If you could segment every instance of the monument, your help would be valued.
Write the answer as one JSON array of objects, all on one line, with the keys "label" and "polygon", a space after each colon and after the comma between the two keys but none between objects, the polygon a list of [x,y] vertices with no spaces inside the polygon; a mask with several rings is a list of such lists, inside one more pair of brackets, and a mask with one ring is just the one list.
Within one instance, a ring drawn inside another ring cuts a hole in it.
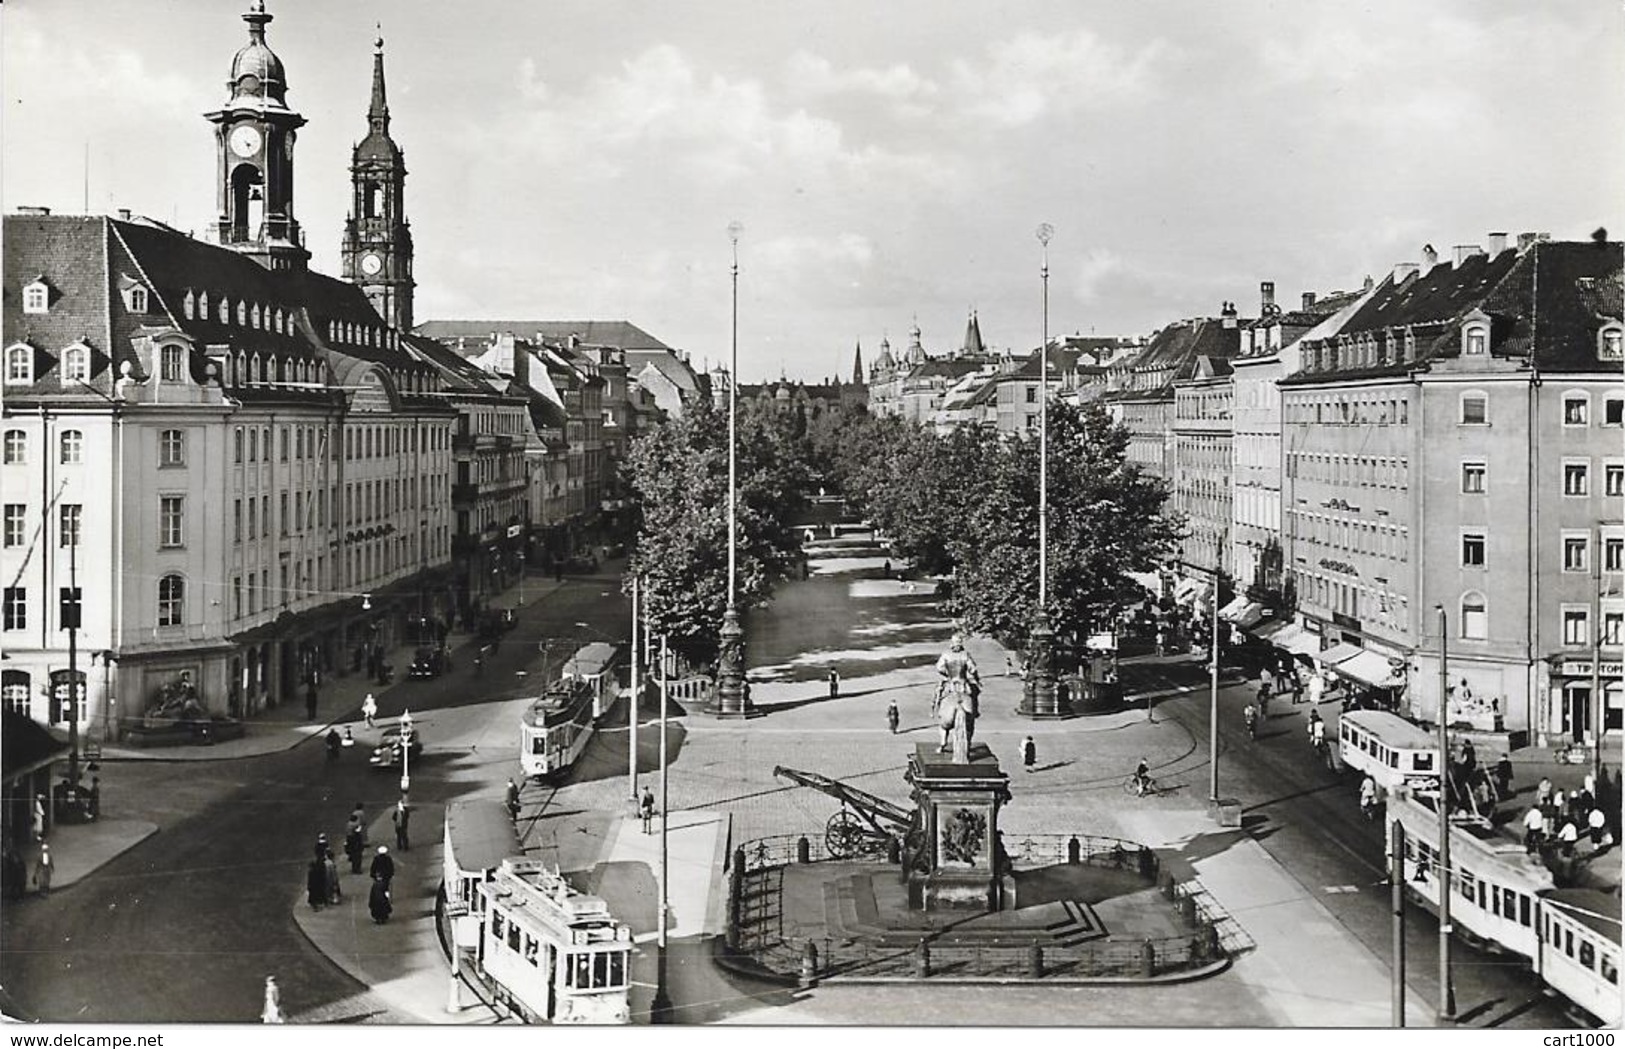
[{"label": "monument", "polygon": [[965,754],[945,754],[927,744],[918,744],[910,757],[906,780],[912,785],[917,821],[904,857],[910,908],[921,910],[963,909],[984,912],[997,911],[1013,903],[1008,878],[1008,865],[999,841],[998,820],[1001,806],[1010,799],[1008,778],[986,744],[967,745]]}]

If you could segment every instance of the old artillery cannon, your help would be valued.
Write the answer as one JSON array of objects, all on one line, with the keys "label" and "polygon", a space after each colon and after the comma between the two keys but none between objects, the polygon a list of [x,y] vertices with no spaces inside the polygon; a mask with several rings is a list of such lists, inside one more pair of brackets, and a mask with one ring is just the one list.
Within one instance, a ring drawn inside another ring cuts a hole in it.
[{"label": "old artillery cannon", "polygon": [[842,809],[830,817],[826,824],[825,846],[830,857],[840,859],[869,855],[886,855],[894,841],[902,848],[915,827],[915,813],[846,783],[815,773],[779,766],[774,769],[774,775],[833,797],[841,803]]}]

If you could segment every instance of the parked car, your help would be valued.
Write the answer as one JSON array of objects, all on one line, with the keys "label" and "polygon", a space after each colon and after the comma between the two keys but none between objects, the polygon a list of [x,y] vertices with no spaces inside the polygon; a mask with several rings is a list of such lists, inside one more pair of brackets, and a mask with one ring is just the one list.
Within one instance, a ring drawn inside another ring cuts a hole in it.
[{"label": "parked car", "polygon": [[[375,748],[369,759],[369,766],[375,769],[393,770],[402,768],[402,732],[398,725],[386,730],[381,741]],[[421,755],[423,748],[420,729],[414,724],[406,737],[406,750],[411,760],[416,760]]]},{"label": "parked car", "polygon": [[445,646],[417,646],[409,671],[409,676],[415,678],[431,678],[436,677],[450,669],[450,658]]}]

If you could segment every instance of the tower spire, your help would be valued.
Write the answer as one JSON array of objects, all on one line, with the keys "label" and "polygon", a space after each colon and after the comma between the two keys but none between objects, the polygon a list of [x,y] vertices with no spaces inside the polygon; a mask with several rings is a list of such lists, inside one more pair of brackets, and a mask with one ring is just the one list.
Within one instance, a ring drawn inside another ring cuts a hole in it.
[{"label": "tower spire", "polygon": [[388,135],[389,113],[387,105],[384,66],[384,41],[379,23],[375,43],[374,65],[371,98],[368,113],[369,127],[373,134]]},{"label": "tower spire", "polygon": [[861,385],[864,381],[863,374],[863,367],[861,351],[861,339],[855,343],[854,359],[852,377],[852,382],[857,385]]}]

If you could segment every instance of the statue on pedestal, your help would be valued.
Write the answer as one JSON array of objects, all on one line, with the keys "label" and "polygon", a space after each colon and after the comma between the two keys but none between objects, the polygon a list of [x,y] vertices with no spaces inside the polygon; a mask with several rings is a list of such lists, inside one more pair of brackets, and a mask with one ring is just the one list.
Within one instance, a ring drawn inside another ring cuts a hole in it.
[{"label": "statue on pedestal", "polygon": [[969,743],[973,740],[980,690],[979,670],[974,659],[965,649],[963,636],[955,634],[947,650],[942,653],[935,666],[941,679],[933,702],[932,713],[937,719],[941,732],[939,754],[948,752],[952,742],[956,762],[962,763],[969,759],[961,754],[957,736],[963,736],[963,754],[968,754]]}]

